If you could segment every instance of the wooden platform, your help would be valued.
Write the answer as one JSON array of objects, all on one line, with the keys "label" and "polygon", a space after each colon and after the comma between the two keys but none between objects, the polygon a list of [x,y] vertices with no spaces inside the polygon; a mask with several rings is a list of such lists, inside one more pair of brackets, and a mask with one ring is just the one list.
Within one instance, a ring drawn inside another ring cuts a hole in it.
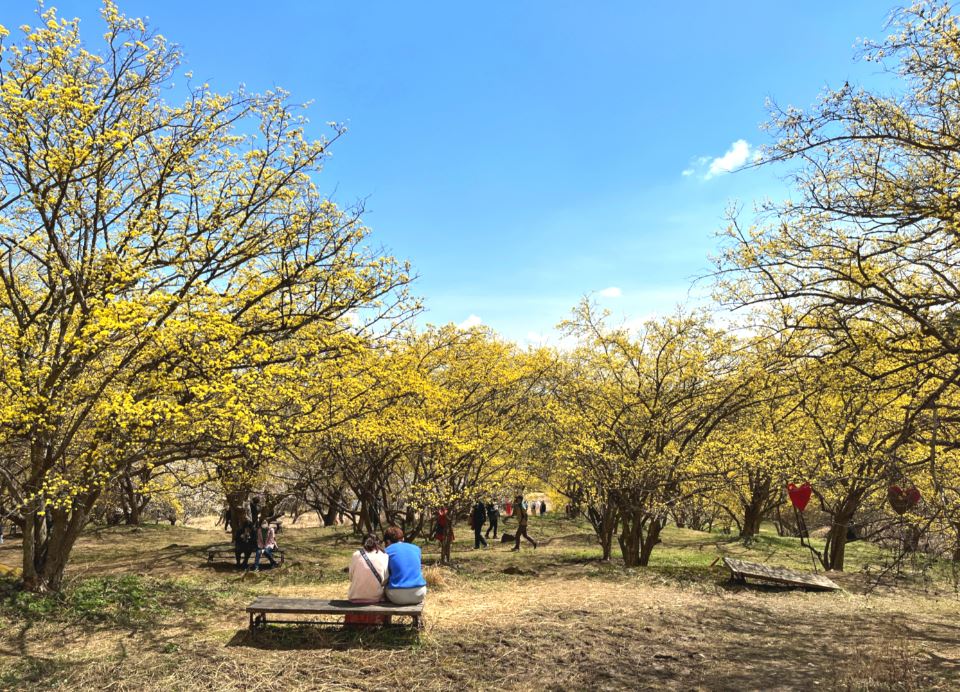
[{"label": "wooden platform", "polygon": [[[406,616],[411,618],[411,624],[419,630],[423,630],[423,603],[412,605],[397,605],[389,603],[369,604],[355,604],[345,600],[335,600],[271,597],[257,597],[246,609],[250,619],[250,630],[263,629],[268,623],[267,614],[325,616],[338,616],[337,620],[332,622],[323,620],[294,620],[286,619],[280,620],[270,619],[268,624],[296,624],[339,625],[343,622],[338,618],[350,614],[387,615],[392,616]],[[399,626],[392,622],[390,626]]]},{"label": "wooden platform", "polygon": [[744,583],[747,578],[808,589],[829,591],[840,590],[842,588],[825,576],[755,563],[724,557],[723,562],[730,571],[732,580]]}]

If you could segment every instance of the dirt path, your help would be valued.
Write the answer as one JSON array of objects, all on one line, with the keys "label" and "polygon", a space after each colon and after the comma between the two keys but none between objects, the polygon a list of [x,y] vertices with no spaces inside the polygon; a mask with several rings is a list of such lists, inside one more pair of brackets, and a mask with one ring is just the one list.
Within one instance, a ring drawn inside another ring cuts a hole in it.
[{"label": "dirt path", "polygon": [[[167,690],[281,688],[297,690],[378,689],[618,689],[864,689],[953,689],[960,680],[960,603],[955,597],[902,591],[871,595],[852,593],[829,594],[727,587],[717,572],[704,572],[700,580],[678,581],[653,570],[625,574],[582,559],[577,548],[550,547],[523,555],[464,552],[460,570],[432,572],[427,633],[419,640],[384,634],[347,635],[311,628],[272,629],[254,639],[248,635],[243,607],[255,593],[342,598],[347,583],[340,569],[351,546],[335,547],[337,538],[320,545],[314,534],[287,535],[297,557],[289,568],[254,579],[239,575],[227,565],[215,569],[201,561],[202,547],[217,540],[209,532],[185,530],[90,536],[73,574],[147,574],[177,588],[217,589],[215,601],[164,614],[159,626],[147,628],[101,623],[30,620],[0,622],[0,688]],[[502,569],[511,563],[532,566],[537,575],[507,575]]]}]

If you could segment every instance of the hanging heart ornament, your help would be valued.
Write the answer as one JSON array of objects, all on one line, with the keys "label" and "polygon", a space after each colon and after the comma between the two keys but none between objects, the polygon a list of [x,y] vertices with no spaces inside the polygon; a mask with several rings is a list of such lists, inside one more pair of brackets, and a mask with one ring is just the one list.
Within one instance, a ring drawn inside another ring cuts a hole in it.
[{"label": "hanging heart ornament", "polygon": [[893,510],[899,515],[903,515],[904,513],[918,504],[921,498],[920,492],[914,487],[904,489],[897,485],[893,485],[888,488],[888,500]]},{"label": "hanging heart ornament", "polygon": [[791,502],[796,509],[801,512],[805,509],[809,502],[812,493],[812,489],[809,483],[803,483],[800,487],[792,483],[787,484],[788,494]]}]

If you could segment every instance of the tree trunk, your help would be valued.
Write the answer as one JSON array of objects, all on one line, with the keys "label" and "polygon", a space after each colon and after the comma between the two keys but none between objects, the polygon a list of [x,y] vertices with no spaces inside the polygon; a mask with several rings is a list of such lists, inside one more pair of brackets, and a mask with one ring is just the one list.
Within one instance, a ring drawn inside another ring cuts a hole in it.
[{"label": "tree trunk", "polygon": [[448,524],[446,532],[441,543],[440,565],[449,565],[451,562],[451,556],[453,532],[452,520],[448,517],[449,524]]},{"label": "tree trunk", "polygon": [[641,565],[641,547],[644,525],[647,520],[642,512],[631,512],[630,514],[622,513],[622,531],[618,538],[625,567],[635,567]]},{"label": "tree trunk", "polygon": [[739,536],[742,538],[751,538],[759,533],[760,526],[762,519],[762,504],[757,502],[755,498],[754,501],[744,507],[744,514]]},{"label": "tree trunk", "polygon": [[341,501],[342,501],[342,491],[338,488],[334,493],[331,499],[327,513],[322,516],[324,526],[331,526],[337,523],[337,519]]},{"label": "tree trunk", "polygon": [[659,537],[665,522],[659,519],[653,519],[648,522],[646,534],[643,540],[639,557],[639,566],[648,566],[650,557],[655,546],[661,542]]},{"label": "tree trunk", "polygon": [[81,500],[75,499],[71,510],[46,508],[43,517],[38,512],[43,511],[35,507],[25,514],[24,538],[23,543],[23,586],[25,590],[38,592],[57,591],[61,589],[66,566],[75,543],[99,494],[94,493]]},{"label": "tree trunk", "polygon": [[587,514],[594,529],[602,549],[602,560],[609,561],[612,556],[612,545],[619,523],[618,513],[616,509],[608,505],[600,509],[590,506],[587,510]]},{"label": "tree trunk", "polygon": [[743,504],[744,520],[741,526],[740,537],[748,539],[758,534],[763,517],[764,508],[769,507],[772,481],[764,475],[759,477],[752,474],[750,484],[750,496],[748,501]]},{"label": "tree trunk", "polygon": [[822,564],[826,570],[843,571],[848,528],[856,509],[848,509],[835,515],[834,520],[827,535]]}]

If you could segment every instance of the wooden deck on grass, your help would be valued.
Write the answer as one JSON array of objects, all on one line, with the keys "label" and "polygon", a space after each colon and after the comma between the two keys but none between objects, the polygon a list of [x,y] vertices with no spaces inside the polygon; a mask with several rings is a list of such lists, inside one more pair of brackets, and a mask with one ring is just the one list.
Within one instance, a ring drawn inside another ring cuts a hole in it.
[{"label": "wooden deck on grass", "polygon": [[744,583],[747,578],[809,589],[829,591],[841,590],[840,586],[825,576],[755,563],[724,557],[723,562],[730,571],[733,579]]}]

